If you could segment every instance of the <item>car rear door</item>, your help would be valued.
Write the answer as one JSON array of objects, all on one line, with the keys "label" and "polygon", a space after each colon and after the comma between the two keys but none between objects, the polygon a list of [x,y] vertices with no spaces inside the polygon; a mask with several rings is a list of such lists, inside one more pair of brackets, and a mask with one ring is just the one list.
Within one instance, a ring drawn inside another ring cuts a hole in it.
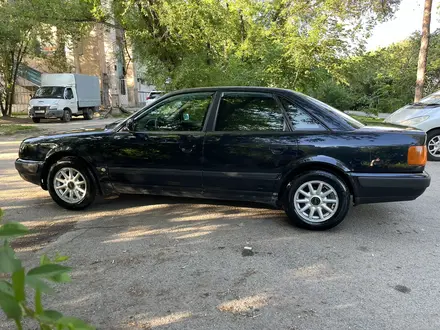
[{"label": "car rear door", "polygon": [[118,191],[122,193],[139,192],[165,194],[170,193],[176,195],[185,192],[185,196],[191,193],[200,194],[202,190],[202,154],[205,118],[212,100],[213,92],[178,94],[166,99],[134,118],[134,130],[129,132],[125,130],[115,133],[109,142],[105,151],[106,155],[110,179]]},{"label": "car rear door", "polygon": [[203,160],[203,183],[205,196],[229,199],[258,200],[270,200],[274,198],[276,182],[280,179],[284,167],[298,156],[297,144],[295,136],[289,133],[288,118],[277,98],[270,93],[225,91],[218,98],[218,109],[205,138]]}]

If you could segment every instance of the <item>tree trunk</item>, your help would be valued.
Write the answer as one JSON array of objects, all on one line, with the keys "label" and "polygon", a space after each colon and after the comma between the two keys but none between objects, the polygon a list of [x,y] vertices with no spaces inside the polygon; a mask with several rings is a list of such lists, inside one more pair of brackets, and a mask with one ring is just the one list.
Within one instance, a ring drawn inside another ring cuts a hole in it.
[{"label": "tree trunk", "polygon": [[423,95],[426,67],[427,58],[429,42],[430,28],[431,16],[432,4],[432,0],[425,0],[425,1],[422,30],[421,43],[419,55],[417,75],[415,94],[414,102],[419,102]]}]

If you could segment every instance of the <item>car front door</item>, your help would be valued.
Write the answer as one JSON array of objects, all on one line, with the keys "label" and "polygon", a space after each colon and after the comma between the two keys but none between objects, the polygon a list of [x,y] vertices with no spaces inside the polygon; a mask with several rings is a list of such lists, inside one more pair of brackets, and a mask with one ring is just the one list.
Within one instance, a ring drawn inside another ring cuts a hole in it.
[{"label": "car front door", "polygon": [[116,133],[110,138],[108,146],[104,152],[108,150],[107,159],[109,178],[120,193],[135,193],[140,192],[178,195],[185,190],[185,196],[192,192],[197,195],[201,193],[202,187],[202,158],[205,118],[211,104],[213,93],[209,92],[202,93],[190,93],[170,97],[134,117],[131,131],[123,130]]},{"label": "car front door", "polygon": [[239,92],[223,92],[220,99],[215,122],[205,138],[203,175],[204,179],[204,192],[206,196],[225,198],[240,198],[246,200],[270,200],[274,198],[275,186],[287,164],[297,157],[297,140],[295,136],[289,129],[288,118],[279,101],[271,93]]},{"label": "car front door", "polygon": [[67,103],[67,107],[70,109],[72,114],[76,114],[78,111],[78,101],[75,95],[77,94],[73,92],[72,87],[71,89],[70,87],[65,89],[65,94],[64,98],[65,98]]}]

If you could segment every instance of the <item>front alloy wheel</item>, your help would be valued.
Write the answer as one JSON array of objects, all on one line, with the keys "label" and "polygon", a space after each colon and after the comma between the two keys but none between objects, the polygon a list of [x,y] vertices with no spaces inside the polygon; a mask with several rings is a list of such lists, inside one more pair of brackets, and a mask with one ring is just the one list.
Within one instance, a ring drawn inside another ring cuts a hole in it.
[{"label": "front alloy wheel", "polygon": [[96,196],[96,188],[93,180],[93,176],[85,163],[81,160],[75,157],[65,157],[55,163],[50,169],[47,181],[49,193],[54,201],[59,205],[67,209],[77,210],[86,208],[88,206],[93,202]]},{"label": "front alloy wheel", "polygon": [[427,139],[428,158],[429,160],[440,161],[440,130],[436,130],[434,131],[429,133]]},{"label": "front alloy wheel", "polygon": [[87,188],[87,183],[82,173],[77,170],[73,168],[68,167],[66,168],[61,168],[55,175],[53,184],[55,191],[59,198],[67,203],[73,204],[82,202],[86,196]]}]

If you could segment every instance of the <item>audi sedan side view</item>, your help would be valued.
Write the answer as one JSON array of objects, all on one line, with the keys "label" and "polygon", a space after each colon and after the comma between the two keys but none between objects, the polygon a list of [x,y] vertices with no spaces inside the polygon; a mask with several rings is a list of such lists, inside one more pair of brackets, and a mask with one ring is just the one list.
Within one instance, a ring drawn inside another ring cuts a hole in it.
[{"label": "audi sedan side view", "polygon": [[323,230],[336,226],[345,218],[351,202],[357,204],[414,200],[421,195],[430,184],[430,177],[424,170],[427,158],[426,135],[423,131],[390,124],[378,127],[365,126],[347,115],[315,99],[289,90],[253,87],[213,87],[177,91],[166,95],[126,119],[104,129],[30,138],[23,141],[15,165],[22,178],[38,185],[49,192],[55,202],[66,209],[84,209],[94,201],[96,195],[135,194],[148,194],[259,202],[284,209],[292,224],[314,230]]}]

